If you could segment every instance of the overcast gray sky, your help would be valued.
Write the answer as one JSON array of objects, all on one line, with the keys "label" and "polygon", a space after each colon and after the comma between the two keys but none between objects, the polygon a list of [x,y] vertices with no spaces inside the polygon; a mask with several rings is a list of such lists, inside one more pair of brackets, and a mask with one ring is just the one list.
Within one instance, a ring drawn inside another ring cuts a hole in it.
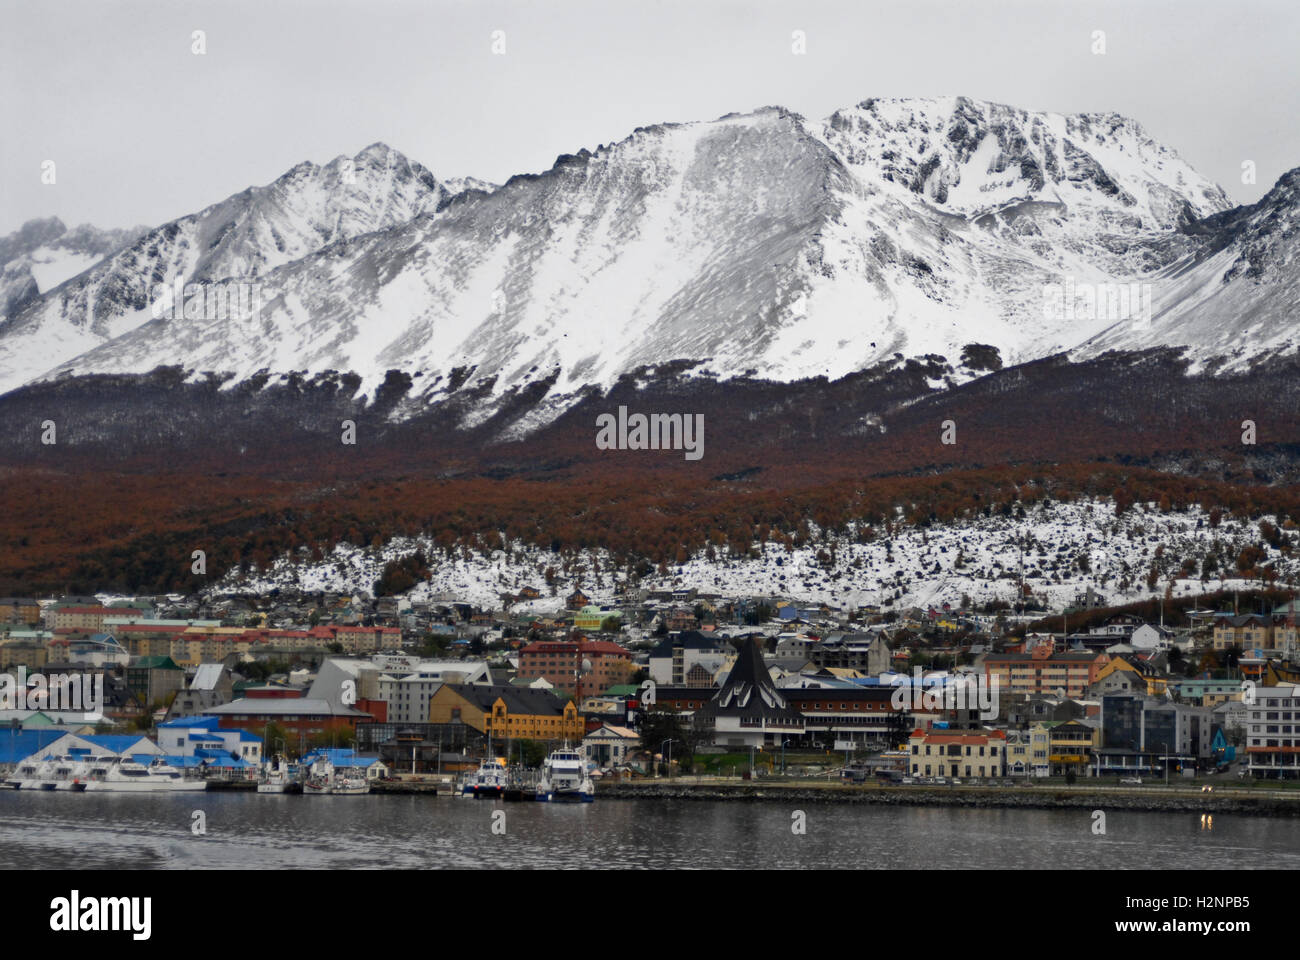
[{"label": "overcast gray sky", "polygon": [[[514,173],[544,171],[559,154],[620,139],[642,124],[703,119],[777,103],[816,119],[869,97],[964,95],[1059,113],[1111,110],[1133,117],[1242,203],[1256,200],[1284,171],[1300,164],[1300,87],[1295,66],[1300,7],[1294,0],[1063,2],[1023,0],[799,0],[795,2],[708,0],[267,0],[216,3],[206,0],[0,0],[0,235],[45,214],[106,227],[162,223],[274,178],[303,159],[321,163],[382,140],[444,177],[472,175],[500,182]],[[793,30],[806,31],[807,55],[791,55]],[[41,185],[41,163],[56,161],[56,184]],[[1257,163],[1257,184],[1241,183],[1242,161]],[[1093,30],[1106,31],[1106,55],[1091,53]],[[194,30],[206,31],[206,55],[191,53]],[[505,31],[506,55],[490,50],[495,29]]]}]

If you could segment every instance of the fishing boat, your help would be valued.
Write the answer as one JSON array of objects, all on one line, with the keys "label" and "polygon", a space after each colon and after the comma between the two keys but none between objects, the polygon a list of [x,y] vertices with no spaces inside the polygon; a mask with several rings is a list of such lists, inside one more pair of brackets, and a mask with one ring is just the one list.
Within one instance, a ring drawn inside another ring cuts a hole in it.
[{"label": "fishing boat", "polygon": [[257,788],[258,793],[286,793],[292,783],[287,758],[278,755],[264,763],[258,779]]},{"label": "fishing boat", "polygon": [[500,758],[488,758],[481,762],[478,770],[467,778],[462,785],[462,795],[478,797],[502,797],[508,786],[508,771],[504,760]]},{"label": "fishing boat", "polygon": [[536,789],[536,800],[544,802],[592,802],[594,798],[594,788],[586,768],[586,762],[579,751],[566,747],[550,753],[544,762],[541,776]]},{"label": "fishing boat", "polygon": [[370,793],[370,782],[366,777],[352,773],[336,773],[332,791],[334,795],[364,795]]},{"label": "fishing boat", "polygon": [[370,783],[363,773],[347,770],[340,770],[326,757],[320,757],[312,763],[303,786],[303,794],[320,796],[328,795],[353,796],[370,794]]},{"label": "fishing boat", "polygon": [[303,784],[303,794],[319,796],[332,794],[334,787],[334,766],[327,758],[322,757],[314,761],[309,768],[306,779]]}]

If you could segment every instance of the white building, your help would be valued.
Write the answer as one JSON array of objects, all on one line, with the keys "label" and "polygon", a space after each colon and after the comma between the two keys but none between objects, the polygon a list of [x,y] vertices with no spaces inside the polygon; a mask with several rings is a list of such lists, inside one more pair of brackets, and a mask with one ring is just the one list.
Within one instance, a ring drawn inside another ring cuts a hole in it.
[{"label": "white building", "polygon": [[628,756],[640,747],[640,737],[636,732],[626,727],[609,724],[603,724],[600,728],[588,734],[582,741],[583,753],[588,762],[596,763],[602,768],[609,768],[627,762]]},{"label": "white building", "polygon": [[[1246,748],[1249,774],[1254,778],[1287,779],[1300,778],[1300,684],[1281,683],[1274,687],[1256,687],[1245,695],[1247,714],[1247,731]],[[1254,703],[1250,702],[1252,692]]]},{"label": "white building", "polygon": [[1132,632],[1127,642],[1136,650],[1142,652],[1164,652],[1169,650],[1173,643],[1173,633],[1165,628],[1150,624],[1143,624]]},{"label": "white building", "polygon": [[681,686],[687,683],[687,676],[698,663],[712,675],[716,673],[721,663],[734,653],[732,646],[724,637],[716,633],[705,633],[698,631],[684,631],[666,636],[649,654],[647,666],[651,677],[656,684],[663,686]]},{"label": "white building", "polygon": [[218,727],[220,717],[211,715],[180,718],[157,725],[158,745],[162,753],[171,756],[198,757],[202,759],[223,759],[225,754],[252,765],[261,763],[263,745],[262,738],[241,729]]},{"label": "white building", "polygon": [[491,683],[491,674],[486,662],[481,660],[413,660],[411,672],[391,673],[386,672],[378,677],[378,698],[388,704],[388,722],[397,724],[410,723],[427,723],[429,719],[430,699],[439,687],[446,683],[462,684]]}]

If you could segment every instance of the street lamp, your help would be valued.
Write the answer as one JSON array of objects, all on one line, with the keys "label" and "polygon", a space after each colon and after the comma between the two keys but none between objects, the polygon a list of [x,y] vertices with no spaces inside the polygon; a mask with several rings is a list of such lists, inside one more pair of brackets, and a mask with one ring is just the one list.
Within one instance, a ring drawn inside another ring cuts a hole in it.
[{"label": "street lamp", "polygon": [[660,750],[660,754],[662,757],[664,744],[668,744],[669,746],[667,757],[668,768],[669,772],[669,777],[670,779],[672,774],[671,761],[671,743],[681,741],[677,741],[673,738],[668,738],[661,741]]},{"label": "street lamp", "polygon": [[784,778],[786,771],[785,748],[788,743],[793,742],[792,740],[783,740],[781,745],[782,749],[781,769],[781,773]]}]

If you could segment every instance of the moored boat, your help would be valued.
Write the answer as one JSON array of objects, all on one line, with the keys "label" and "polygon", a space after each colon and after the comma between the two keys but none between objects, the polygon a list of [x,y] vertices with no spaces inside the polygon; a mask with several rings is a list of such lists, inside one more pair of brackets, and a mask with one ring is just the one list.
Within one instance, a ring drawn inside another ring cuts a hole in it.
[{"label": "moored boat", "polygon": [[320,796],[327,795],[352,796],[370,794],[370,783],[363,773],[357,770],[337,767],[328,757],[320,756],[311,763],[303,787],[303,794]]},{"label": "moored boat", "polygon": [[566,747],[553,751],[544,761],[541,778],[536,788],[536,799],[545,802],[592,802],[594,798],[594,788],[586,767],[586,763],[580,752]]},{"label": "moored boat", "polygon": [[101,756],[97,757],[48,757],[41,760],[29,759],[20,764],[9,782],[20,790],[90,792],[194,792],[206,790],[207,784],[203,780],[187,778],[178,770],[167,765],[160,757],[145,765],[127,757]]},{"label": "moored boat", "polygon": [[146,766],[126,757],[104,757],[91,760],[84,789],[88,792],[199,792],[207,790],[207,782],[201,779],[185,777],[181,771],[166,764],[161,758],[157,758]]},{"label": "moored boat", "polygon": [[303,784],[303,794],[316,796],[329,795],[333,793],[334,779],[334,766],[327,758],[322,757],[313,762],[307,772],[307,776]]},{"label": "moored boat", "polygon": [[257,793],[284,793],[288,791],[292,782],[287,759],[282,756],[278,755],[264,764],[258,778]]},{"label": "moored boat", "polygon": [[462,793],[468,796],[493,798],[503,796],[508,786],[508,771],[504,761],[499,758],[489,758],[482,761],[478,770],[467,778],[462,785]]},{"label": "moored boat", "polygon": [[365,777],[346,773],[336,773],[332,791],[334,795],[364,795],[370,793],[370,782]]}]

